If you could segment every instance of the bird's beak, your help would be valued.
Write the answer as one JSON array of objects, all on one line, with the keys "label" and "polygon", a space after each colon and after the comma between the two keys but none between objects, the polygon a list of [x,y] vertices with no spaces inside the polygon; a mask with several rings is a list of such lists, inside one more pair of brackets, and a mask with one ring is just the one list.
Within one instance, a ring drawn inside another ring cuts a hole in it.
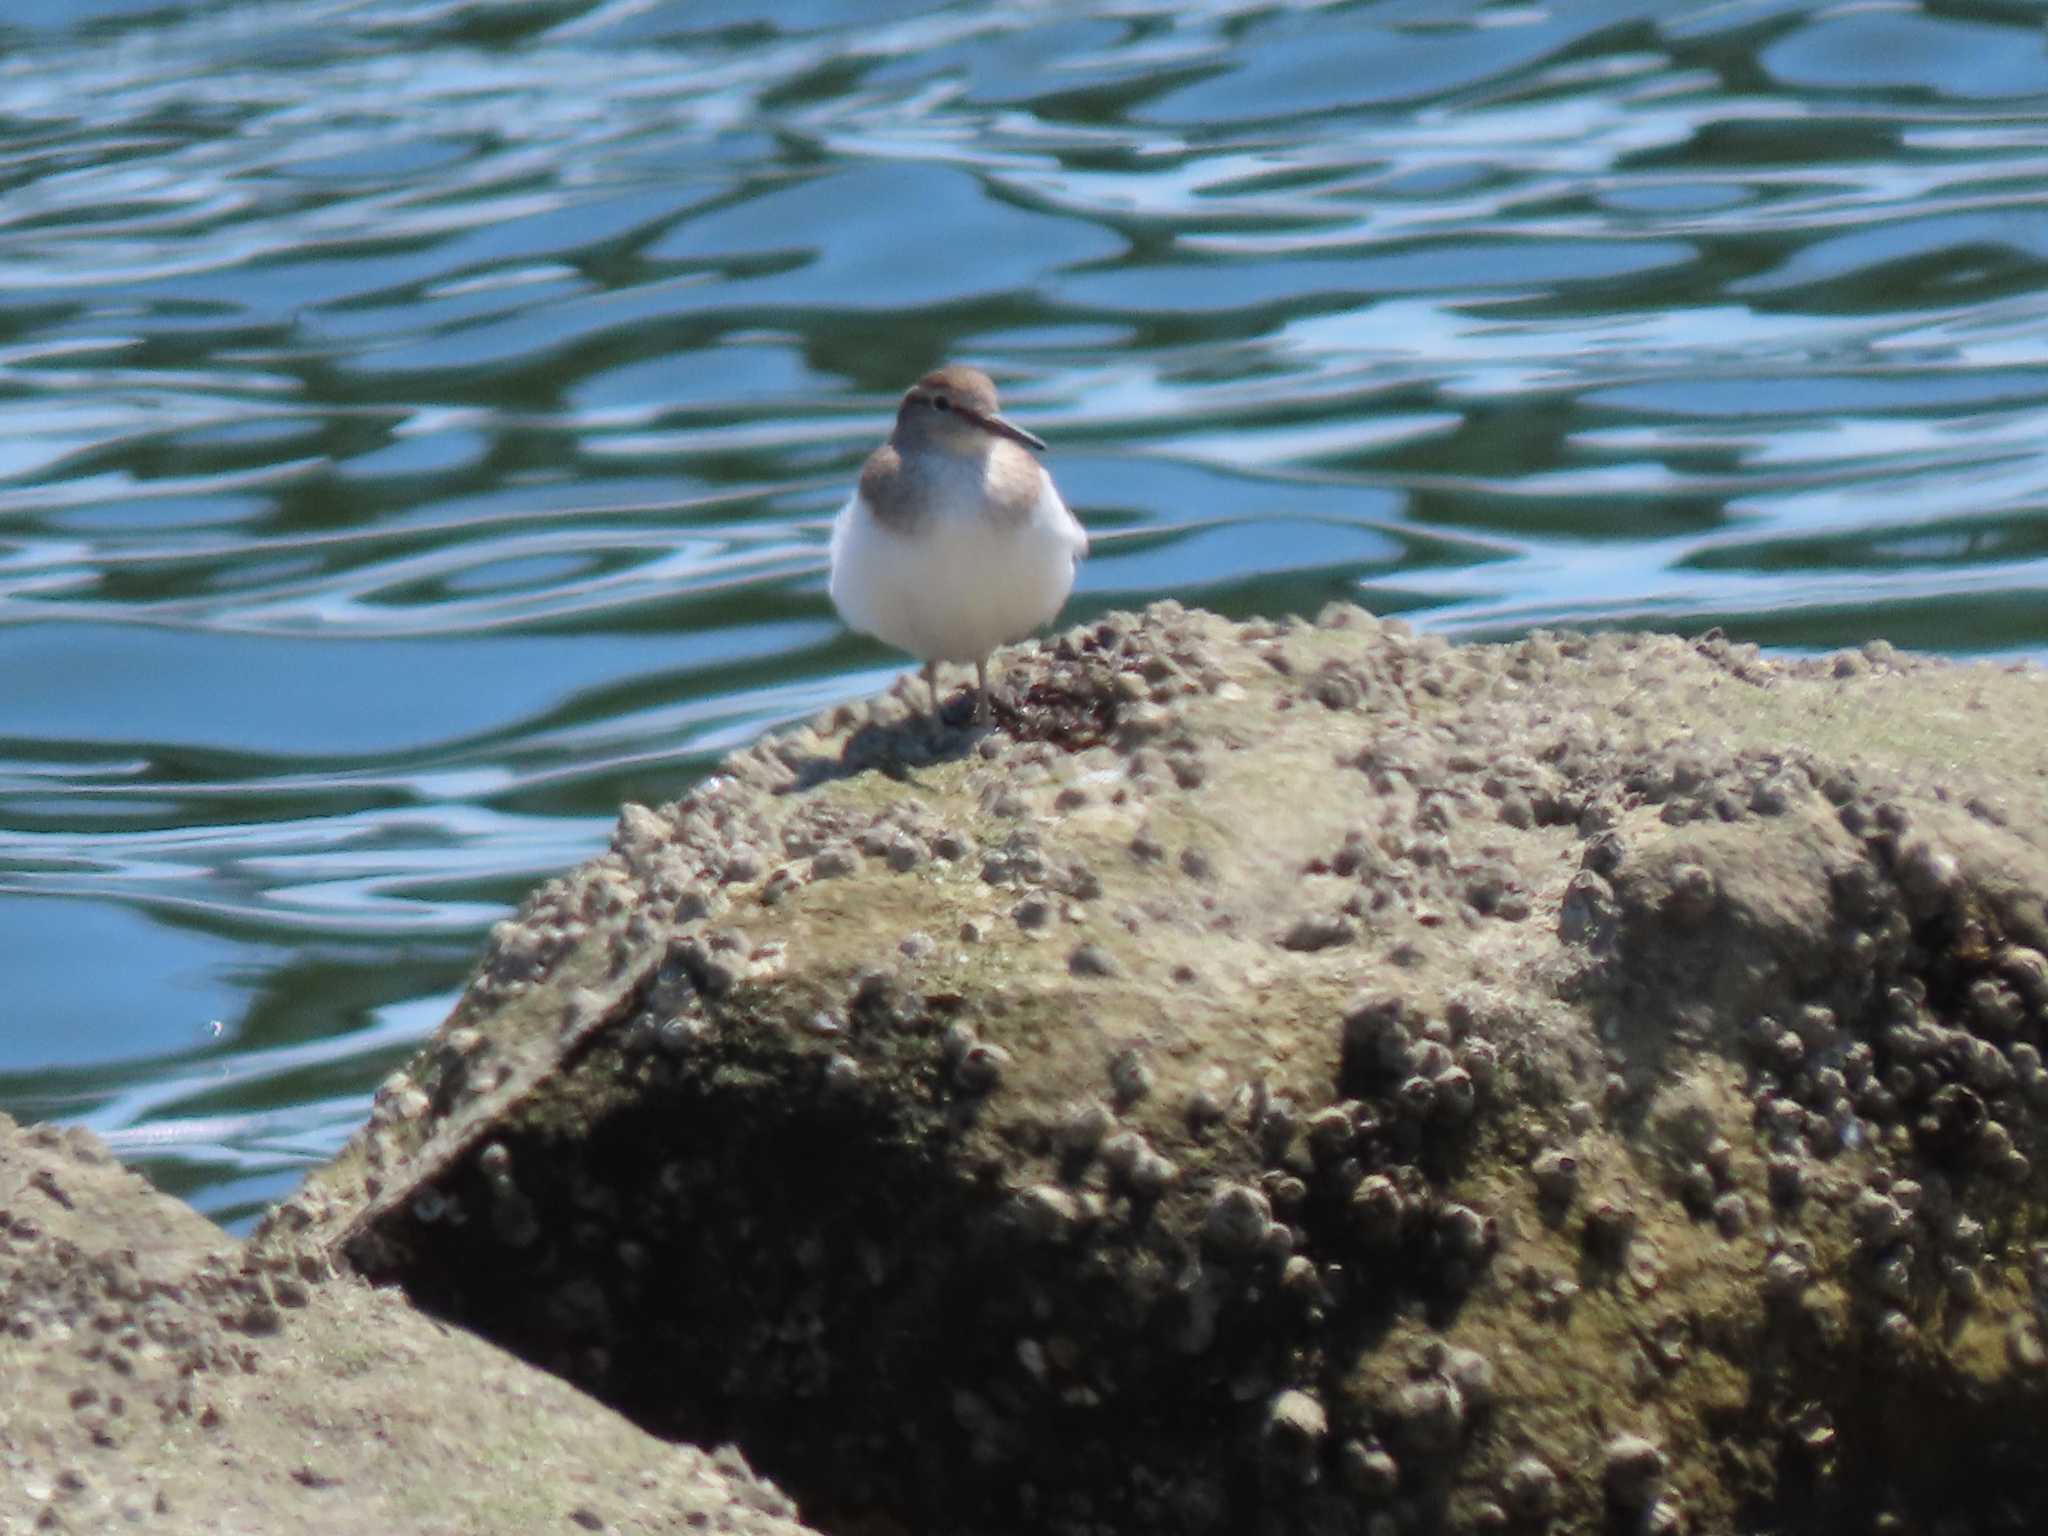
[{"label": "bird's beak", "polygon": [[1006,437],[1036,451],[1045,452],[1048,445],[1037,436],[1017,426],[1001,416],[959,408],[959,412],[984,429],[994,434]]}]

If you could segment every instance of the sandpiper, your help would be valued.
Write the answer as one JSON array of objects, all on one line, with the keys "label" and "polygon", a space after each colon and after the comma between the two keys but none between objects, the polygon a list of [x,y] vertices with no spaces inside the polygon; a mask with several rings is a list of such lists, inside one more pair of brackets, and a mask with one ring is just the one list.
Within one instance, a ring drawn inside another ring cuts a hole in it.
[{"label": "sandpiper", "polygon": [[1045,451],[1046,443],[1001,417],[995,385],[978,369],[953,365],[924,375],[903,397],[890,438],[867,458],[856,489],[836,518],[831,543],[830,597],[848,625],[920,658],[937,714],[939,662],[974,662],[977,672],[976,720],[989,714],[987,659],[995,646],[1021,638],[1054,618],[1071,590],[1078,561],[1087,553],[1088,535],[1057,493],[1051,477],[1029,450]]}]

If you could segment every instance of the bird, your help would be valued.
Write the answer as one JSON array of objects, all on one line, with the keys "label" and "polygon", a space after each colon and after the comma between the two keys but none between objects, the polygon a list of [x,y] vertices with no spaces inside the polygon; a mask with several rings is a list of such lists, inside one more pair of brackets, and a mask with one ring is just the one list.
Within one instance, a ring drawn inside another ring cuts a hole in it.
[{"label": "bird", "polygon": [[1021,638],[1051,621],[1063,608],[1090,540],[1034,454],[1047,451],[1044,441],[1002,417],[996,388],[984,371],[956,364],[927,373],[903,394],[890,437],[866,459],[855,489],[835,518],[830,547],[830,597],[846,624],[922,661],[935,717],[939,711],[938,666],[973,661],[977,671],[976,722],[990,718],[988,658],[995,647]]}]

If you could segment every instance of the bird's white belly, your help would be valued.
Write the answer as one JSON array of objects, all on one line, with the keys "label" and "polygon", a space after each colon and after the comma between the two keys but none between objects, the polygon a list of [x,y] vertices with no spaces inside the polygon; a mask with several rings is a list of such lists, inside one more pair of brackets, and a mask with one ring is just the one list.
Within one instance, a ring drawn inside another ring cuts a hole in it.
[{"label": "bird's white belly", "polygon": [[849,625],[926,661],[971,662],[1045,624],[1056,615],[1072,588],[1076,561],[1085,550],[1087,538],[1048,481],[1030,519],[1006,524],[971,511],[951,509],[922,518],[914,534],[897,533],[877,522],[856,493],[837,516],[832,541],[831,598]]}]

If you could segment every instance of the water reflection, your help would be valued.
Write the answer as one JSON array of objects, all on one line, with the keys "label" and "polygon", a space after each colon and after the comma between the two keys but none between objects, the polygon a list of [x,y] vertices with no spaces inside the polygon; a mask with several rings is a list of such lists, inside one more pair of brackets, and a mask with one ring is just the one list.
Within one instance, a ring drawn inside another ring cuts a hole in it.
[{"label": "water reflection", "polygon": [[1261,4],[1107,0],[1046,17],[989,4],[412,3],[107,0],[10,8],[0,73],[0,661],[0,936],[15,984],[0,1042],[0,1106],[85,1120],[210,1212],[241,1215],[340,1139],[374,1083],[439,1016],[484,928],[538,878],[595,848],[619,800],[669,798],[731,745],[886,680],[898,660],[839,629],[821,592],[823,527],[905,380],[946,356],[990,366],[1018,417],[1053,440],[1061,484],[1096,534],[1073,613],[1177,594],[1237,612],[1312,609],[1349,595],[1444,630],[1493,636],[1541,624],[1722,626],[1767,643],[1822,648],[1868,638],[1988,653],[2048,653],[2045,460],[2048,63],[2037,19],[1995,2],[1841,7],[1787,0]]}]

